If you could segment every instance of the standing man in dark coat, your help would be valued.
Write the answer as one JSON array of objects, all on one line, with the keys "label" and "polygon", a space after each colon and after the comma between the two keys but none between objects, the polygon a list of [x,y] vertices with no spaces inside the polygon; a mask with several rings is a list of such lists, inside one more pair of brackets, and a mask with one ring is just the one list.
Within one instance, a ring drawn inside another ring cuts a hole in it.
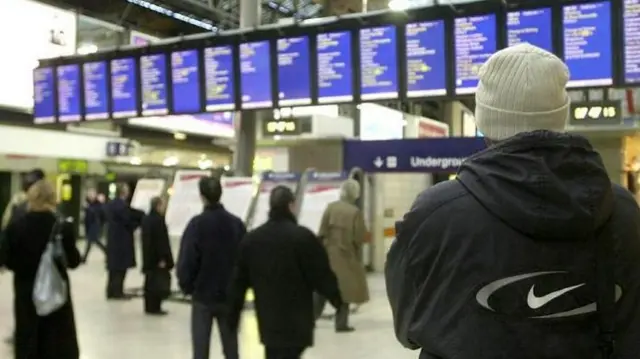
[{"label": "standing man in dark coat", "polygon": [[349,310],[343,304],[336,278],[330,267],[327,254],[317,238],[310,230],[297,224],[292,210],[295,205],[295,196],[287,186],[278,186],[271,192],[269,221],[249,233],[242,242],[231,292],[232,309],[231,316],[233,325],[237,328],[244,301],[246,289],[253,288],[260,335],[262,342],[266,348],[266,359],[299,359],[306,348],[313,346],[313,333],[315,324],[314,305],[314,292],[318,292],[330,302],[337,310]]},{"label": "standing man in dark coat", "polygon": [[228,320],[227,291],[231,278],[240,241],[246,232],[243,222],[237,217],[227,211],[219,202],[222,195],[222,187],[218,177],[203,177],[199,183],[199,192],[205,208],[202,213],[192,218],[182,236],[177,272],[180,288],[186,294],[192,295],[192,319],[191,317],[193,354],[193,359],[208,359],[210,352],[210,341],[213,319],[217,321],[224,352],[225,359],[239,359],[238,349],[237,332],[232,329]]},{"label": "standing man in dark coat", "polygon": [[144,298],[145,313],[152,315],[166,315],[168,312],[161,310],[161,303],[166,298],[170,291],[170,271],[174,266],[174,262],[169,235],[164,216],[166,207],[165,201],[160,197],[156,197],[151,200],[150,211],[142,221],[141,229],[142,235],[143,271],[145,275]]},{"label": "standing man in dark coat", "polygon": [[127,271],[136,266],[134,239],[134,232],[139,225],[143,216],[142,212],[132,209],[129,205],[128,200],[130,192],[129,188],[127,184],[122,184],[118,186],[118,197],[110,202],[106,206],[106,215],[108,224],[107,231],[107,266],[108,272],[107,299],[116,300],[129,299],[124,293],[124,283]]},{"label": "standing man in dark coat", "polygon": [[86,241],[86,245],[82,260],[84,264],[87,260],[88,256],[93,245],[97,245],[106,255],[106,247],[100,240],[102,229],[102,222],[103,218],[102,211],[103,211],[102,204],[98,201],[95,189],[88,189],[84,210],[84,224]]}]

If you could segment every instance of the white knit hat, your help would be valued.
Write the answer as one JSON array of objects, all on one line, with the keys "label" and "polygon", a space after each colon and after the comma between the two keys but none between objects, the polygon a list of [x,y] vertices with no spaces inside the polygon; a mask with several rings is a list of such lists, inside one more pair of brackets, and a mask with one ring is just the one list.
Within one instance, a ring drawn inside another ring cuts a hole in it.
[{"label": "white knit hat", "polygon": [[570,100],[565,88],[569,78],[569,71],[565,64],[555,55],[532,45],[525,43],[504,49],[495,53],[479,69],[479,85],[476,92],[476,102],[475,117],[477,127],[485,137],[495,140],[500,140],[511,137],[519,133],[540,130],[563,132],[565,128],[569,114]]}]

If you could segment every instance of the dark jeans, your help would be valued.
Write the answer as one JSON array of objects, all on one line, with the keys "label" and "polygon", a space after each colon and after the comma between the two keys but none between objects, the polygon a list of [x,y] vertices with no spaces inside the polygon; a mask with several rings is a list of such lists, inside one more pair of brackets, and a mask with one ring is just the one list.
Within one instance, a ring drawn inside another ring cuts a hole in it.
[{"label": "dark jeans", "polygon": [[264,359],[300,359],[305,349],[306,348],[279,348],[271,347],[267,346],[265,350],[266,354]]},{"label": "dark jeans", "polygon": [[86,245],[84,254],[82,258],[82,262],[86,262],[91,249],[94,244],[98,246],[106,256],[106,246],[100,241],[101,229],[100,225],[93,225],[95,226],[90,226],[86,228]]},{"label": "dark jeans", "polygon": [[[335,328],[340,329],[349,328],[349,304],[345,303],[336,311],[335,320]],[[327,302],[326,298],[318,294],[314,294],[314,304],[315,318],[316,320],[321,316],[323,312]]]},{"label": "dark jeans", "polygon": [[213,307],[200,303],[194,301],[192,305],[191,330],[192,334],[193,359],[208,359],[210,355],[210,342],[213,323],[213,320],[216,319],[221,340],[225,359],[239,359],[237,331],[231,329],[227,315],[226,308],[222,305]]},{"label": "dark jeans", "polygon": [[110,270],[108,274],[108,280],[106,293],[108,298],[115,298],[124,297],[124,282],[126,277],[127,271],[112,271]]}]

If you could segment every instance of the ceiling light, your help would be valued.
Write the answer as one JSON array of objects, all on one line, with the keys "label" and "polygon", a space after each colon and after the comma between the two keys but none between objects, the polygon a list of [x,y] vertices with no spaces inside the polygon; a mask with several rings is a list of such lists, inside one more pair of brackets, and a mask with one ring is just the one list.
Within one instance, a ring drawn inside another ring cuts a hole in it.
[{"label": "ceiling light", "polygon": [[179,158],[176,156],[169,156],[164,159],[162,164],[164,165],[162,166],[169,167],[176,166],[179,162]]},{"label": "ceiling light", "polygon": [[141,165],[142,163],[142,161],[140,157],[131,157],[130,162],[131,165]]},{"label": "ceiling light", "polygon": [[388,6],[391,10],[396,11],[404,11],[410,8],[410,4],[409,0],[390,0],[388,4]]},{"label": "ceiling light", "polygon": [[187,137],[186,134],[180,132],[176,132],[175,134],[174,132],[174,139],[177,140],[186,140]]},{"label": "ceiling light", "polygon": [[90,44],[81,44],[77,49],[77,54],[82,55],[86,55],[90,54],[95,53],[98,51],[98,46],[94,44],[88,43]]}]

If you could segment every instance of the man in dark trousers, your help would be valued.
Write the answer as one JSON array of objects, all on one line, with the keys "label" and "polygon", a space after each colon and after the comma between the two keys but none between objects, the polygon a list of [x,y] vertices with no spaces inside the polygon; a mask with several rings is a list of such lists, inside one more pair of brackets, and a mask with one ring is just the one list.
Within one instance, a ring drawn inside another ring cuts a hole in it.
[{"label": "man in dark trousers", "polygon": [[143,217],[143,213],[130,207],[128,201],[130,192],[128,184],[119,184],[117,190],[118,197],[111,201],[106,205],[107,229],[107,258],[108,280],[106,295],[108,300],[117,300],[130,299],[124,293],[124,282],[128,270],[136,266],[134,239],[134,232],[139,225]]},{"label": "man in dark trousers", "polygon": [[329,265],[328,257],[318,238],[308,229],[298,225],[293,210],[296,198],[293,193],[287,186],[278,186],[271,192],[269,218],[266,223],[247,234],[241,245],[230,296],[232,303],[231,322],[237,329],[246,291],[250,286],[254,292],[256,310],[261,340],[266,348],[266,359],[299,359],[306,348],[313,346],[313,333],[315,324],[314,305],[314,292],[318,292],[329,301],[336,309],[345,310],[336,278]]},{"label": "man in dark trousers", "polygon": [[231,278],[239,244],[246,231],[244,224],[241,220],[227,211],[220,203],[222,188],[218,177],[203,177],[199,183],[199,191],[204,207],[203,212],[191,219],[183,233],[178,261],[177,274],[180,287],[183,292],[192,296],[192,316],[191,320],[193,353],[193,359],[209,359],[210,341],[213,319],[217,321],[225,359],[238,359],[238,349],[237,332],[231,329],[228,321],[227,290]]},{"label": "man in dark trousers", "polygon": [[98,201],[97,194],[95,189],[89,189],[87,193],[84,210],[84,222],[86,242],[85,251],[82,258],[82,262],[86,263],[88,256],[93,245],[97,245],[101,249],[104,254],[106,254],[106,247],[100,240],[102,229],[102,217],[103,205]]},{"label": "man in dark trousers", "polygon": [[170,271],[174,266],[174,261],[172,253],[170,240],[164,216],[166,207],[164,199],[156,197],[151,200],[150,211],[142,221],[141,229],[142,235],[143,271],[145,275],[144,296],[144,306],[146,314],[155,315],[165,315],[168,313],[161,309],[162,301],[167,298],[170,293],[171,288],[170,281]]}]

